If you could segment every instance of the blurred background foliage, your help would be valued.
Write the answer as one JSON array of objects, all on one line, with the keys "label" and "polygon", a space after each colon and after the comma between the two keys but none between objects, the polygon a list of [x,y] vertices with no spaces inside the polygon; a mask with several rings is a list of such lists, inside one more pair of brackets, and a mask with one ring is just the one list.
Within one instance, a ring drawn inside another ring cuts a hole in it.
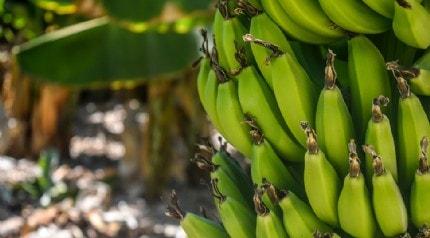
[{"label": "blurred background foliage", "polygon": [[211,0],[0,0],[0,56],[2,80],[2,100],[6,123],[1,127],[0,153],[12,155],[16,157],[29,156],[37,157],[41,151],[54,146],[58,148],[66,158],[69,154],[71,120],[83,98],[89,94],[96,98],[98,94],[108,91],[125,101],[137,98],[144,106],[148,116],[143,125],[127,124],[121,138],[125,146],[125,156],[121,162],[129,179],[145,182],[145,191],[148,196],[156,197],[173,174],[182,174],[187,170],[192,170],[183,159],[182,166],[171,166],[178,152],[173,150],[181,143],[186,149],[179,157],[188,159],[199,134],[203,131],[207,131],[205,118],[198,102],[195,87],[195,70],[191,66],[198,58],[198,51],[200,42],[199,29],[207,26],[212,17]]}]

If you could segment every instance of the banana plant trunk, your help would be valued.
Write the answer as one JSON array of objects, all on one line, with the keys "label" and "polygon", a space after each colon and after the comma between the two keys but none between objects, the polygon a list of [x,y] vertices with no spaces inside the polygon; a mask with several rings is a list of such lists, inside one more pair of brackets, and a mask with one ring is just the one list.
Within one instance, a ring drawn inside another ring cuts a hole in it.
[{"label": "banana plant trunk", "polygon": [[172,156],[172,131],[171,129],[174,125],[171,120],[175,118],[174,111],[174,98],[170,96],[173,89],[173,83],[170,81],[164,81],[157,83],[153,83],[148,85],[149,120],[143,132],[144,134],[144,138],[142,150],[142,157],[140,167],[145,186],[145,194],[150,198],[154,198],[158,196],[166,183],[170,176],[170,159]]}]

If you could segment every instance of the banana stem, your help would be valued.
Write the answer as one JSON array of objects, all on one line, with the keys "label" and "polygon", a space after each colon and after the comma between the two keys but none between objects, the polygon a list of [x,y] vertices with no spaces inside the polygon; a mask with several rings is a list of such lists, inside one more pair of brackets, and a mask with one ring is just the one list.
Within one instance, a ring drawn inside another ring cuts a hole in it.
[{"label": "banana stem", "polygon": [[254,204],[257,215],[261,216],[265,216],[269,215],[270,212],[266,205],[263,203],[261,199],[263,191],[260,189],[256,188],[255,191],[255,193],[253,199]]},{"label": "banana stem", "polygon": [[246,42],[253,43],[263,47],[266,48],[272,52],[265,60],[265,64],[268,65],[274,59],[284,54],[285,52],[282,51],[280,47],[272,43],[265,41],[264,40],[255,38],[252,34],[245,34],[243,37],[243,41]]},{"label": "banana stem", "polygon": [[331,49],[328,49],[326,64],[325,71],[325,88],[331,90],[335,88],[336,86],[337,74],[334,65],[334,63],[336,55]]},{"label": "banana stem", "polygon": [[173,189],[170,195],[169,203],[165,213],[165,215],[176,219],[181,220],[183,219],[185,215],[184,211],[180,208],[179,203],[175,189],[174,191]]},{"label": "banana stem", "polygon": [[384,115],[381,110],[381,106],[387,106],[390,100],[389,99],[389,98],[382,95],[381,95],[378,97],[373,99],[372,106],[372,118],[373,122],[377,123],[382,121],[384,119]]},{"label": "banana stem", "polygon": [[319,152],[319,147],[317,141],[317,136],[315,130],[313,130],[310,126],[308,122],[304,122],[304,121],[300,123],[300,124],[305,133],[307,137],[307,149],[310,154],[318,154]]}]

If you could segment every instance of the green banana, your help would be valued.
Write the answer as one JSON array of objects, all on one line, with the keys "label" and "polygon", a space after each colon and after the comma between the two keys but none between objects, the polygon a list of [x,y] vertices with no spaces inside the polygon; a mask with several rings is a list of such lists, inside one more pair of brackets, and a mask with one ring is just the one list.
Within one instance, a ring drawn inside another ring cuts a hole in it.
[{"label": "green banana", "polygon": [[290,47],[289,51],[285,52],[279,47],[271,42],[261,40],[250,34],[244,35],[244,40],[262,46],[271,52],[265,59],[265,63],[269,64],[268,69],[270,69],[271,81],[277,103],[285,122],[296,139],[304,146],[306,143],[306,139],[299,127],[297,126],[297,122],[302,120],[313,121],[314,115],[314,107],[316,99],[315,94],[315,86],[301,65],[299,64]]},{"label": "green banana", "polygon": [[410,197],[410,209],[412,221],[415,226],[419,228],[430,225],[430,168],[428,162],[428,153],[429,137],[424,137],[421,141],[421,154],[419,157],[419,167],[416,171],[414,181],[412,185]]},{"label": "green banana", "polygon": [[420,153],[420,140],[425,136],[430,136],[430,126],[428,118],[418,97],[411,93],[408,85],[405,79],[395,74],[398,85],[398,88],[401,96],[399,100],[397,120],[398,144],[397,143],[399,153],[398,170],[401,181],[399,181],[403,189],[408,189],[414,177],[414,175],[418,167],[418,161],[416,158]]},{"label": "green banana", "polygon": [[328,232],[333,230],[330,227],[319,220],[307,203],[303,201],[293,193],[289,191],[283,190],[278,190],[271,184],[266,184],[265,189],[269,196],[273,202],[278,203],[282,210],[283,214],[283,221],[285,229],[289,237],[293,237],[302,238],[312,237],[312,234],[317,230]]},{"label": "green banana", "polygon": [[[364,36],[357,36],[349,40],[348,45],[348,63],[351,94],[351,101],[352,115],[355,120],[357,135],[361,135],[365,133],[366,126],[371,116],[371,112],[369,108],[374,98],[383,95],[391,99],[391,88],[389,78],[385,68],[385,64],[384,59],[376,46],[368,39]],[[360,142],[363,138],[358,138]]]},{"label": "green banana", "polygon": [[412,92],[413,92],[418,95],[430,96],[430,53],[426,52],[414,65],[411,69],[406,70],[406,72],[401,71],[403,75],[404,74],[408,76],[410,76],[409,82],[411,87]]},{"label": "green banana", "polygon": [[236,53],[238,49],[243,52],[243,54],[247,61],[251,61],[253,59],[251,50],[249,45],[244,43],[242,39],[242,36],[247,33],[247,29],[241,23],[238,18],[231,18],[223,21],[223,39],[222,41],[224,53],[228,65],[225,69],[229,72],[234,74],[240,71],[242,66],[240,62],[237,61]]},{"label": "green banana", "polygon": [[287,15],[293,19],[300,26],[319,35],[321,35],[330,38],[340,38],[344,36],[345,32],[334,24],[329,18],[318,3],[317,1],[311,0],[278,0],[281,6]]},{"label": "green banana", "polygon": [[418,95],[429,96],[430,96],[430,70],[424,69],[417,69],[414,77],[410,79],[410,85],[412,92],[413,92]]},{"label": "green banana", "polygon": [[338,39],[336,38],[323,36],[313,32],[307,29],[302,27],[295,22],[293,18],[288,15],[282,8],[278,0],[261,0],[261,3],[266,13],[291,37],[300,41],[312,44],[324,44],[332,42]]},{"label": "green banana", "polygon": [[303,160],[304,150],[288,133],[279,111],[277,107],[276,102],[269,88],[253,66],[250,66],[242,69],[241,73],[237,76],[239,100],[244,113],[254,119],[256,123],[277,152],[282,156],[282,158],[288,161],[298,162]]},{"label": "green banana", "polygon": [[295,41],[291,41],[290,44],[293,50],[298,62],[300,63],[307,73],[312,81],[315,85],[318,91],[323,88],[324,80],[324,75],[320,73],[324,71],[324,59],[321,54],[319,54],[321,48],[317,45],[312,45],[301,42]]},{"label": "green banana", "polygon": [[203,237],[212,238],[220,238],[224,237],[227,238],[229,237],[227,233],[223,227],[213,221],[203,217],[201,217],[192,213],[187,213],[180,223],[181,227],[182,227],[189,238],[199,238]]},{"label": "green banana", "polygon": [[210,61],[208,58],[203,58],[201,62],[200,63],[200,68],[199,73],[197,77],[197,88],[201,104],[206,104],[203,102],[206,98],[205,97],[205,89],[208,77],[209,71],[211,70]]},{"label": "green banana", "polygon": [[323,10],[334,23],[343,28],[352,32],[367,34],[375,34],[384,32],[390,28],[390,19],[384,17],[375,12],[371,9],[364,3],[360,0],[344,0],[340,1],[332,0],[318,0]]},{"label": "green banana", "polygon": [[273,149],[271,145],[263,136],[260,130],[254,126],[251,132],[254,142],[253,149],[253,153],[251,167],[251,176],[254,184],[261,185],[265,179],[266,179],[272,183],[277,187],[282,189],[287,188],[293,191],[302,197],[305,197],[304,192],[301,185],[292,175],[287,168],[283,163],[281,158],[279,158]]},{"label": "green banana", "polygon": [[266,57],[264,61],[269,64],[268,69],[270,69],[271,81],[274,93],[277,103],[285,122],[295,138],[299,141],[301,145],[305,146],[306,142],[306,138],[297,124],[298,121],[304,120],[313,122],[314,116],[314,110],[316,99],[315,95],[316,90],[314,85],[304,68],[300,65],[291,49],[287,52],[285,52],[279,47],[271,42],[261,40],[250,34],[248,34],[243,37],[245,41],[260,45],[272,52]]},{"label": "green banana", "polygon": [[220,167],[224,169],[228,175],[240,184],[239,188],[243,196],[247,198],[251,198],[253,191],[253,186],[252,182],[250,178],[241,167],[236,160],[233,159],[227,152],[227,143],[223,143],[220,141],[221,148],[218,152],[213,155],[211,159],[213,164]]},{"label": "green banana", "polygon": [[301,65],[297,61],[294,56],[286,53],[275,58],[271,63],[272,71],[272,80],[275,98],[284,120],[292,133],[296,139],[302,146],[306,146],[306,139],[297,122],[304,121],[308,121],[313,124],[315,113],[315,104],[317,100],[316,95],[316,90],[315,86]]},{"label": "green banana", "polygon": [[210,176],[212,180],[217,182],[218,190],[223,194],[230,197],[248,207],[252,207],[251,197],[246,197],[246,194],[242,194],[240,181],[234,179],[236,178],[230,176],[226,170],[222,167],[214,165],[211,161],[201,158],[195,158],[196,163],[198,167],[204,170],[208,170],[210,172]]},{"label": "green banana", "polygon": [[[271,20],[267,14],[263,13],[259,15],[252,18],[250,28],[250,34],[256,38],[269,42],[278,49],[283,52],[286,52],[292,55],[295,55],[287,39],[284,34],[278,26]],[[274,51],[271,50],[256,44],[251,44],[251,48],[258,67],[261,72],[263,77],[266,81],[269,86],[273,89],[271,79],[272,75],[271,70],[272,68],[269,63],[270,58]]]},{"label": "green banana", "polygon": [[357,155],[355,141],[351,140],[348,147],[350,152],[349,157],[349,174],[345,177],[343,187],[340,194],[338,204],[338,211],[340,227],[349,234],[354,237],[366,237],[370,238],[375,237],[376,229],[377,227],[373,213],[372,206],[368,190],[365,183],[365,180],[360,170],[360,160]]},{"label": "green banana", "polygon": [[[373,148],[384,160],[384,164],[386,168],[390,171],[395,181],[398,181],[398,173],[397,166],[396,151],[394,139],[391,128],[390,121],[387,116],[383,114],[381,110],[381,106],[386,106],[389,102],[389,98],[382,96],[380,96],[374,99],[372,107],[372,116],[368,123],[366,134],[365,143],[369,145],[373,145],[375,147]],[[369,182],[371,180],[373,172],[373,158],[367,154],[365,159],[366,167],[366,176]]]},{"label": "green banana", "polygon": [[364,3],[370,8],[376,12],[387,18],[393,18],[394,12],[394,1],[396,0],[363,0]]},{"label": "green banana", "polygon": [[386,236],[391,237],[405,233],[408,227],[408,214],[400,190],[395,181],[390,171],[385,169],[383,163],[383,158],[377,155],[375,151],[370,147],[365,145],[363,147],[364,151],[372,156],[374,172],[372,179],[373,193],[372,199],[376,219],[382,232]]},{"label": "green banana", "polygon": [[340,190],[340,182],[337,174],[335,170],[326,158],[324,153],[319,148],[315,131],[306,122],[302,122],[301,125],[305,132],[308,138],[307,143],[308,150],[305,155],[304,181],[306,194],[309,200],[309,203],[318,218],[330,225],[336,227],[338,226],[338,216],[337,207],[338,197]]},{"label": "green banana", "polygon": [[284,238],[288,236],[285,231],[281,221],[274,212],[269,210],[263,202],[261,198],[262,194],[262,190],[261,192],[258,188],[254,196],[254,204],[257,215],[256,224],[256,238]]},{"label": "green banana", "polygon": [[193,160],[198,167],[209,172],[211,179],[217,181],[218,188],[221,193],[245,204],[249,207],[252,207],[252,201],[253,191],[252,184],[243,172],[236,166],[232,160],[226,153],[224,148],[217,152],[212,147],[211,149],[205,148],[200,148],[199,152],[196,153]]},{"label": "green banana", "polygon": [[429,25],[430,19],[430,13],[418,2],[414,0],[395,0],[395,7],[394,16],[392,24],[394,32],[398,39],[402,41],[406,44],[412,46],[416,48],[426,49],[430,44],[430,31],[427,29]]},{"label": "green banana", "polygon": [[330,50],[328,51],[325,72],[325,86],[320,95],[317,106],[316,117],[316,129],[318,133],[317,137],[321,148],[326,152],[327,158],[342,178],[348,173],[348,164],[344,158],[348,158],[348,150],[347,145],[349,140],[355,136],[352,118],[348,110],[348,108],[339,89],[336,84],[337,75],[334,66],[335,54]]},{"label": "green banana", "polygon": [[177,197],[175,191],[172,191],[170,204],[167,209],[166,215],[180,220],[180,224],[189,238],[199,238],[203,237],[212,238],[229,238],[229,236],[225,230],[223,226],[205,217],[202,217],[195,214],[189,212],[185,214],[179,206]]},{"label": "green banana", "polygon": [[205,98],[202,102],[202,104],[210,120],[215,128],[222,133],[223,133],[222,127],[218,117],[216,109],[217,105],[218,88],[219,84],[218,80],[217,75],[214,70],[210,70],[207,77],[206,84],[204,92],[204,98]]},{"label": "green banana", "polygon": [[217,51],[217,55],[218,61],[220,66],[226,69],[228,68],[227,58],[224,52],[225,52],[224,48],[223,39],[223,27],[224,17],[221,12],[222,9],[224,13],[227,10],[224,8],[218,8],[220,9],[216,9],[212,28],[215,47],[214,48],[218,49]]},{"label": "green banana", "polygon": [[220,84],[218,88],[218,94],[216,102],[216,107],[217,117],[222,128],[222,133],[225,138],[236,148],[247,157],[251,159],[252,151],[252,143],[251,139],[248,134],[249,130],[249,126],[244,123],[245,117],[240,105],[239,100],[237,88],[237,82],[230,79],[225,82]]},{"label": "green banana", "polygon": [[[394,4],[395,0],[363,0],[364,3],[368,5],[371,9],[384,16],[388,18],[393,18],[394,14]],[[418,2],[422,2],[422,0],[415,0]]]},{"label": "green banana", "polygon": [[217,205],[220,217],[223,223],[226,230],[230,237],[241,238],[256,238],[254,227],[256,226],[256,215],[254,211],[238,201],[221,193],[218,188],[217,181],[211,180],[213,196],[218,200]]}]

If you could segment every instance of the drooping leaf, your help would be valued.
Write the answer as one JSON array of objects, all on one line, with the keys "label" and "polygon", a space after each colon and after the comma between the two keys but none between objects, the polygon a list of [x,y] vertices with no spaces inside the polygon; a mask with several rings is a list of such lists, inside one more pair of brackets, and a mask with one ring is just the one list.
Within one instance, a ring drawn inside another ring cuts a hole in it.
[{"label": "drooping leaf", "polygon": [[111,22],[106,18],[100,18],[69,27],[47,34],[19,47],[15,52],[17,60],[23,72],[42,80],[60,84],[88,86],[96,84],[108,84],[120,80],[147,80],[159,76],[163,76],[175,73],[190,65],[197,57],[197,43],[196,34],[192,32],[180,33],[169,29],[159,28],[150,29],[141,33],[134,33]]}]

